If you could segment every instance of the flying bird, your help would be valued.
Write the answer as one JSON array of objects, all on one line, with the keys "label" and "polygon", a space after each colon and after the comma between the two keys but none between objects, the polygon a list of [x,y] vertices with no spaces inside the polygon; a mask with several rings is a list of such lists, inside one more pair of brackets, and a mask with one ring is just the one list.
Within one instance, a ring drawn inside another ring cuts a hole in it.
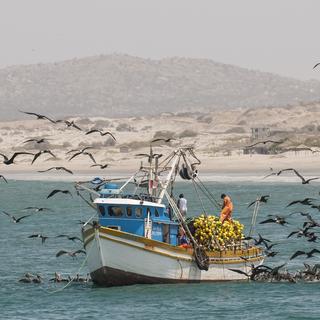
[{"label": "flying bird", "polygon": [[33,115],[37,117],[37,119],[42,120],[48,120],[53,123],[55,123],[57,122],[53,120],[44,115],[39,114],[31,112],[27,112],[19,110],[19,112],[21,112],[29,115]]},{"label": "flying bird", "polygon": [[57,251],[56,257],[60,257],[62,255],[66,254],[74,258],[74,256],[75,258],[77,254],[80,253],[86,254],[86,252],[84,250],[80,249],[81,250],[77,250],[73,252],[62,250],[61,249],[58,253]]},{"label": "flying bird", "polygon": [[41,234],[34,234],[27,237],[30,238],[39,238],[41,239],[41,243],[44,244],[46,240],[47,239],[50,237],[44,236]]},{"label": "flying bird", "polygon": [[247,208],[251,207],[251,206],[257,202],[260,202],[267,203],[268,199],[270,196],[271,195],[265,195],[258,198],[258,199],[250,203]]},{"label": "flying bird", "polygon": [[320,63],[316,63],[313,67],[314,70],[318,65],[319,67]]},{"label": "flying bird", "polygon": [[10,159],[5,155],[1,153],[0,154],[4,159],[3,162],[4,164],[9,165],[14,163],[14,159],[19,155],[27,154],[28,155],[34,155],[33,153],[27,152],[15,152]]},{"label": "flying bird", "polygon": [[93,149],[95,147],[89,146],[86,147],[82,149],[74,149],[67,152],[65,153],[68,154],[78,152],[82,153],[87,150],[89,149]]},{"label": "flying bird", "polygon": [[30,139],[29,139],[23,142],[24,143],[32,142],[36,142],[38,144],[43,143],[49,140],[46,140],[48,139],[42,138],[38,139],[34,138]]},{"label": "flying bird", "polygon": [[58,238],[63,238],[61,237],[68,238],[66,239],[73,241],[74,243],[76,239],[77,240],[81,242],[83,242],[82,239],[78,238],[80,237],[75,236],[71,236],[62,234],[63,235],[59,235],[55,237]]},{"label": "flying bird", "polygon": [[65,123],[67,127],[73,127],[79,130],[79,131],[83,131],[82,130],[78,125],[77,126],[73,120],[72,121],[64,120],[58,120],[55,122],[60,123],[58,122],[63,122]]},{"label": "flying bird", "polygon": [[287,168],[289,169],[284,169],[279,171],[277,174],[278,175],[280,175],[282,172],[287,171],[292,171],[302,180],[302,184],[309,184],[310,181],[316,180],[320,178],[320,177],[311,178],[309,179],[305,179],[296,169],[292,168]]},{"label": "flying bird", "polygon": [[115,142],[116,140],[116,139],[112,133],[108,131],[104,132],[98,129],[93,129],[91,130],[87,132],[86,131],[86,135],[88,135],[92,133],[96,133],[94,132],[100,133],[101,136],[110,135]]},{"label": "flying bird", "polygon": [[270,140],[267,140],[263,141],[257,142],[251,145],[246,146],[246,148],[251,148],[259,144],[264,144],[264,145],[268,143],[280,144],[284,142],[283,140],[279,141]]},{"label": "flying bird", "polygon": [[40,155],[47,153],[51,155],[55,158],[57,157],[49,150],[41,150],[41,151],[35,154],[33,159],[31,163],[32,164],[36,161],[37,157],[38,159]]},{"label": "flying bird", "polygon": [[78,152],[72,155],[72,157],[68,160],[70,161],[76,157],[82,154],[85,155],[89,156],[91,160],[95,163],[96,163],[96,161],[91,153],[86,151],[82,152],[84,151],[80,152],[82,151]]},{"label": "flying bird", "polygon": [[312,198],[306,198],[302,200],[297,200],[293,201],[286,206],[287,207],[291,206],[295,204],[299,204],[297,203],[304,205],[313,205],[312,202],[312,201],[317,199]]},{"label": "flying bird", "polygon": [[160,154],[156,154],[158,153],[152,154],[154,153],[150,154],[147,154],[142,153],[134,155],[136,156],[140,156],[147,157],[148,159],[148,163],[151,163],[152,159],[158,159],[164,155]]},{"label": "flying bird", "polygon": [[31,207],[27,207],[21,210],[23,211],[32,210],[36,212],[50,211],[54,211],[52,209],[44,207],[39,207],[29,206]]},{"label": "flying bird", "polygon": [[263,221],[258,224],[262,224],[271,223],[276,223],[283,226],[284,225],[289,223],[284,219],[286,218],[276,215],[274,216],[272,217],[274,218],[270,218]]},{"label": "flying bird", "polygon": [[53,196],[58,193],[69,194],[71,196],[72,196],[71,192],[68,190],[62,190],[56,189],[52,191],[47,197],[47,199]]},{"label": "flying bird", "polygon": [[99,169],[104,169],[108,167],[110,165],[108,164],[94,164],[89,167],[94,167],[98,166],[101,168]]},{"label": "flying bird", "polygon": [[2,175],[0,175],[0,179],[1,178],[7,183],[8,183],[7,179]]},{"label": "flying bird", "polygon": [[57,166],[59,167],[52,167],[48,169],[44,170],[39,170],[38,172],[42,173],[45,172],[55,169],[56,170],[62,170],[67,172],[68,173],[73,174],[73,172],[71,170],[61,166]]},{"label": "flying bird", "polygon": [[173,140],[177,140],[173,138],[158,138],[153,140],[152,139],[151,143],[158,142],[158,141],[162,141],[166,143],[167,143]]},{"label": "flying bird", "polygon": [[299,250],[294,253],[290,258],[289,260],[291,260],[301,255],[306,255],[306,258],[311,258],[316,253],[320,253],[320,251],[317,249],[312,249],[311,251],[307,252]]},{"label": "flying bird", "polygon": [[23,219],[30,216],[31,215],[27,215],[17,218],[14,216],[4,211],[0,211],[12,219],[13,223],[18,223]]}]

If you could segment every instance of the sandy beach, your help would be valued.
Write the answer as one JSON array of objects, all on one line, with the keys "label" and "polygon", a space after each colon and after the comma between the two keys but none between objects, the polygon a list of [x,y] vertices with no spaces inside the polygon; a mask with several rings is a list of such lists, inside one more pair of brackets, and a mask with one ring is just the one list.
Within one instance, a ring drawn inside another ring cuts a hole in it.
[{"label": "sandy beach", "polygon": [[[237,110],[204,114],[163,114],[157,117],[122,118],[115,119],[105,118],[73,118],[82,131],[72,127],[66,127],[64,123],[53,124],[48,121],[29,119],[21,121],[0,122],[0,152],[9,156],[16,152],[29,152],[34,154],[42,150],[50,150],[56,157],[46,154],[41,155],[31,166],[33,155],[19,155],[13,165],[0,164],[0,173],[9,179],[38,180],[69,180],[74,181],[99,176],[109,178],[129,176],[139,168],[141,161],[147,162],[147,158],[136,154],[149,153],[150,141],[156,138],[174,138],[168,143],[161,141],[153,143],[153,152],[167,155],[177,147],[192,146],[201,162],[199,169],[200,175],[205,179],[217,177],[240,177],[251,180],[255,177],[260,179],[269,174],[285,168],[293,167],[308,176],[318,175],[319,169],[320,153],[312,150],[317,150],[318,136],[318,124],[320,124],[320,105],[252,110]],[[243,148],[252,142],[251,131],[252,126],[268,126],[273,134],[273,140],[285,139],[289,151],[278,154],[243,154]],[[88,146],[92,147],[90,151],[98,164],[109,164],[106,169],[99,169],[87,155],[80,155],[69,161],[74,152]],[[109,131],[117,138],[115,142],[109,135],[102,136],[98,133],[84,134],[94,128]],[[73,174],[55,170],[39,173],[55,166],[61,166],[72,170]],[[24,142],[34,138],[46,138],[45,143]],[[289,173],[275,178],[290,180],[293,174]],[[290,122],[284,123],[283,117],[290,118]]]}]

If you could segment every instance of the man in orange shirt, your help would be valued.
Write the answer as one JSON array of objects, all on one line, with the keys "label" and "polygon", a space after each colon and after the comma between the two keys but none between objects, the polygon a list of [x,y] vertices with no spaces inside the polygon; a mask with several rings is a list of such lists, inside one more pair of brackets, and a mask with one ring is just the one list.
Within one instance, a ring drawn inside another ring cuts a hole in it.
[{"label": "man in orange shirt", "polygon": [[230,197],[225,194],[221,194],[221,199],[223,199],[222,212],[221,210],[220,216],[220,220],[222,223],[227,220],[228,221],[232,221],[232,218],[233,204]]}]

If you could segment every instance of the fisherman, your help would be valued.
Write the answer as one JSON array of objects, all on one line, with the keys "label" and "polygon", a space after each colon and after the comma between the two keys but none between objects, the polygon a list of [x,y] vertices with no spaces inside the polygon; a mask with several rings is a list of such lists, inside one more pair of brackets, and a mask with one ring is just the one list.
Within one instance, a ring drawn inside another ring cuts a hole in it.
[{"label": "fisherman", "polygon": [[177,202],[177,205],[182,216],[185,218],[187,213],[187,200],[185,199],[183,194],[181,194],[180,193],[179,198]]},{"label": "fisherman", "polygon": [[232,221],[232,217],[233,205],[231,198],[225,194],[221,194],[221,199],[223,199],[223,203],[222,208],[220,215],[220,220],[223,224],[224,222],[225,221]]},{"label": "fisherman", "polygon": [[179,231],[178,242],[180,247],[187,248],[191,247],[190,246],[190,242],[186,235],[186,234],[183,228],[181,227],[180,226]]}]

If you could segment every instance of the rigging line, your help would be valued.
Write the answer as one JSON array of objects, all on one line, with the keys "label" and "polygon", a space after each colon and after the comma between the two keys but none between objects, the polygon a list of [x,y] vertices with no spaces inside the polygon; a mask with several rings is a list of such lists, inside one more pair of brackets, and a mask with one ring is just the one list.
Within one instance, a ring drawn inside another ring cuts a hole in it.
[{"label": "rigging line", "polygon": [[203,201],[202,200],[200,196],[196,187],[194,179],[192,179],[193,185],[197,195],[201,203],[202,208],[205,215],[207,216],[207,213],[204,207]]},{"label": "rigging line", "polygon": [[195,177],[197,178],[199,182],[211,197],[213,201],[214,201],[217,208],[220,209],[220,205],[218,201],[215,198],[213,194],[204,184],[199,178],[200,177]]},{"label": "rigging line", "polygon": [[200,182],[199,187],[202,191],[207,197],[210,202],[216,207],[216,209],[220,210],[221,209],[221,205],[216,201],[212,194],[199,179],[198,177],[198,179]]},{"label": "rigging line", "polygon": [[[176,156],[177,152],[174,151],[174,152],[167,157],[158,164],[159,168],[161,165],[162,167],[166,167],[175,156]],[[162,164],[165,163],[165,165]],[[166,160],[166,164],[165,162]]]},{"label": "rigging line", "polygon": [[195,181],[195,182],[199,188],[201,190],[211,203],[212,204],[219,210],[220,210],[220,205],[217,205],[215,201],[213,201],[215,200],[211,198],[210,194],[208,194],[208,190],[206,189]]}]

